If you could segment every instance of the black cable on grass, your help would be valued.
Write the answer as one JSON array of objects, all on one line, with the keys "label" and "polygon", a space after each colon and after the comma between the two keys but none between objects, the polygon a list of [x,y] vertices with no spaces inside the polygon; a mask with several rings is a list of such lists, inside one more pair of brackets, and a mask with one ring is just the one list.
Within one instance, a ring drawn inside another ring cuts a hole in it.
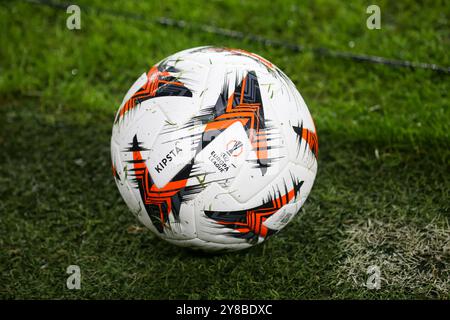
[{"label": "black cable on grass", "polygon": [[[229,38],[248,41],[268,46],[286,49],[295,52],[311,52],[317,56],[337,58],[366,63],[382,64],[391,67],[404,67],[412,69],[424,69],[445,74],[450,74],[450,67],[446,67],[434,64],[408,61],[388,58],[364,54],[359,54],[343,51],[332,50],[324,47],[306,47],[298,44],[287,42],[282,40],[270,39],[262,36],[229,29],[221,28],[215,26],[190,22],[163,17],[158,17],[151,19],[145,16],[137,14],[97,8],[83,5],[83,10],[132,20],[136,20],[155,23],[164,26],[178,28],[183,30],[188,29],[205,32]],[[65,10],[72,4],[56,2],[49,0],[25,0],[26,2]]]}]

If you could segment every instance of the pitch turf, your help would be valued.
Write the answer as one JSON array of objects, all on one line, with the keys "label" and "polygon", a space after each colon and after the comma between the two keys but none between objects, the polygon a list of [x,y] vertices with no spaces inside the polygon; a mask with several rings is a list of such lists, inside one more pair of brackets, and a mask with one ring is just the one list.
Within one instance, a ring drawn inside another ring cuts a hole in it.
[{"label": "pitch turf", "polygon": [[[382,30],[371,31],[365,28],[367,1],[301,1],[266,2],[237,1],[149,1],[116,2],[108,6],[104,1],[79,1],[82,12],[81,31],[66,30],[67,14],[63,11],[16,1],[0,3],[0,298],[262,298],[266,299],[353,298],[450,298],[449,163],[450,77],[423,70],[413,71],[318,57],[310,53],[296,53],[191,30],[181,30],[141,21],[133,21],[83,9],[83,4],[99,8],[141,13],[149,17],[164,16],[250,32],[307,45],[450,65],[449,48],[448,6],[443,0],[421,7],[414,1],[377,1],[381,8]],[[120,197],[110,172],[109,140],[114,114],[124,94],[137,76],[164,57],[182,49],[207,44],[242,48],[260,54],[275,63],[291,77],[304,97],[315,119],[319,135],[319,170],[314,188],[299,216],[284,230],[265,244],[243,252],[220,255],[197,254],[166,244],[138,225]],[[72,292],[65,287],[67,265],[80,265],[82,274],[82,290]],[[381,268],[381,290],[370,290],[364,286],[370,264]]]}]

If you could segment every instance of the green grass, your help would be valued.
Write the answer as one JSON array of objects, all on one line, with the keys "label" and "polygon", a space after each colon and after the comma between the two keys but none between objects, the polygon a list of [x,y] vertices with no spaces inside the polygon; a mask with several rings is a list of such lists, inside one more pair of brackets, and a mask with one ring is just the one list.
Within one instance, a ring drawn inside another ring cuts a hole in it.
[{"label": "green grass", "polygon": [[[378,1],[382,15],[382,30],[371,31],[365,28],[367,2],[357,1],[348,4],[341,1],[267,2],[237,1],[177,1],[125,2],[78,1],[82,9],[82,30],[69,32],[65,26],[66,12],[20,2],[0,2],[0,298],[208,298],[288,299],[333,298],[407,299],[412,298],[450,298],[449,158],[450,78],[430,71],[402,69],[315,57],[310,53],[297,53],[199,32],[179,30],[141,21],[131,21],[107,15],[83,12],[83,4],[155,16],[164,16],[240,30],[307,45],[434,63],[450,66],[450,34],[448,23],[449,10],[444,1],[421,6],[414,1]],[[308,104],[317,126],[320,143],[319,171],[314,188],[300,215],[284,230],[265,244],[242,252],[220,255],[198,254],[166,244],[138,225],[120,197],[110,172],[109,140],[115,111],[127,89],[140,74],[165,56],[183,49],[206,44],[237,47],[258,53],[275,63],[294,81]],[[82,290],[72,292],[65,287],[67,265],[78,264],[82,272]],[[381,290],[370,290],[363,286],[367,278],[366,270],[372,263],[381,266]]]}]

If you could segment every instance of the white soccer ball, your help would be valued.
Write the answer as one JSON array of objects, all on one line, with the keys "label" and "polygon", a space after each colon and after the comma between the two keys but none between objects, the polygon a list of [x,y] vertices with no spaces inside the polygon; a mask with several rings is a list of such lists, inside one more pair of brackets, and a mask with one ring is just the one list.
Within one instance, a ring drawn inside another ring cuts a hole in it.
[{"label": "white soccer ball", "polygon": [[318,140],[313,120],[304,101],[289,78],[273,64],[258,55],[241,50],[212,47],[199,47],[177,53],[161,61],[139,77],[127,93],[117,113],[113,127],[111,145],[113,174],[120,192],[129,208],[143,224],[163,239],[176,245],[202,249],[207,251],[244,249],[262,242],[285,227],[299,211],[311,190],[317,171]]}]

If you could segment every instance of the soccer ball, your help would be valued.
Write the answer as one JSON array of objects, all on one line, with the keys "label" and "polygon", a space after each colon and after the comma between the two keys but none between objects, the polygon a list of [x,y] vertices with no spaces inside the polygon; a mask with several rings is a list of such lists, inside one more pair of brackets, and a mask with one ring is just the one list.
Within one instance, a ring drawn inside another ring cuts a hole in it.
[{"label": "soccer ball", "polygon": [[210,47],[199,47],[177,53],[158,63],[138,78],[125,96],[114,121],[111,143],[112,171],[119,190],[129,208],[143,224],[164,240],[177,245],[211,251],[244,249],[262,242],[286,226],[298,212],[311,190],[317,170],[318,140],[313,120],[304,101],[289,78],[273,64],[258,55],[237,49]]}]

